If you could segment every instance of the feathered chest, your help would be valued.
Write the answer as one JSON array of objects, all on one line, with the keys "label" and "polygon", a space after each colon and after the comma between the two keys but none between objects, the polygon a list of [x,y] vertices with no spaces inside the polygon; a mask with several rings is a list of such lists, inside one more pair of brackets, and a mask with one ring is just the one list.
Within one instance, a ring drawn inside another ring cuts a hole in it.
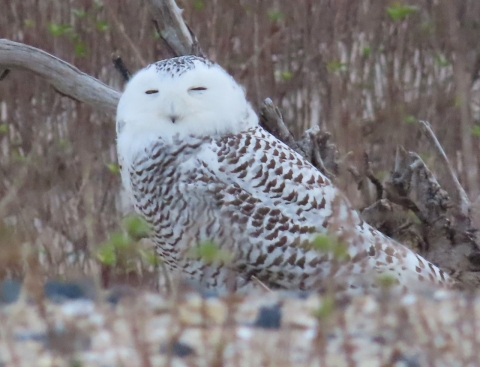
[{"label": "feathered chest", "polygon": [[205,144],[205,139],[190,137],[187,139],[171,138],[167,139],[160,137],[154,139],[150,139],[140,146],[132,145],[129,152],[122,156],[119,148],[119,159],[121,162],[122,168],[121,172],[124,185],[130,193],[136,207],[140,208],[150,201],[156,200],[160,200],[159,205],[163,206],[168,203],[170,195],[175,186],[186,180],[193,179],[192,175],[195,173],[195,157]]},{"label": "feathered chest", "polygon": [[270,207],[283,205],[283,210],[299,216],[305,210],[325,209],[325,201],[330,184],[326,178],[295,153],[258,127],[242,133],[226,135],[219,137],[202,138],[193,136],[165,138],[159,137],[142,142],[141,140],[131,142],[129,147],[119,139],[119,158],[122,165],[122,177],[124,185],[130,193],[137,207],[153,200],[152,195],[162,199],[162,203],[167,203],[172,190],[180,191],[182,195],[201,195],[208,192],[210,194],[239,187],[248,194],[253,195]]}]

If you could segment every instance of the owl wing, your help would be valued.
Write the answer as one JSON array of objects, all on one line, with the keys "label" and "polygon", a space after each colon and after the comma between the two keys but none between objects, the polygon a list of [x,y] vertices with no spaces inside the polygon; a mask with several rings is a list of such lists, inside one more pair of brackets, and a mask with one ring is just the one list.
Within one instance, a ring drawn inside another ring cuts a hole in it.
[{"label": "owl wing", "polygon": [[[344,196],[331,183],[326,177],[302,157],[270,134],[259,127],[240,134],[231,135],[215,140],[197,156],[198,163],[213,182],[211,193],[215,201],[219,215],[226,219],[231,226],[238,226],[247,239],[238,242],[234,250],[237,255],[236,265],[247,277],[254,275],[269,285],[297,289],[322,289],[326,278],[336,278],[347,288],[376,288],[379,275],[393,275],[401,284],[411,287],[418,282],[449,283],[448,277],[445,273],[408,249],[375,230],[363,221]],[[332,251],[320,252],[310,245],[318,234],[325,234],[346,248],[346,261],[337,259]]]}]

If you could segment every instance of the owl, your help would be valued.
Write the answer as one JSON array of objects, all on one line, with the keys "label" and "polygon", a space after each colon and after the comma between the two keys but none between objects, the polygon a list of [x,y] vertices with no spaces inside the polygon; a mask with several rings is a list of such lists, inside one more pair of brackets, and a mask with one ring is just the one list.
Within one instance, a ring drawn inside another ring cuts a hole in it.
[{"label": "owl", "polygon": [[[259,119],[246,98],[244,89],[219,65],[201,57],[183,56],[154,63],[137,72],[128,83],[117,107],[117,148],[123,184],[139,214],[151,225],[153,242],[160,257],[171,271],[218,290],[244,290],[252,287],[252,279],[256,278],[272,289],[307,290],[323,291],[333,289],[352,294],[379,289],[383,279],[393,279],[393,288],[419,290],[451,285],[453,281],[445,272],[410,250],[379,232],[364,222],[345,197],[327,178],[300,155],[258,125]],[[208,259],[197,251],[209,242],[225,255]]]}]

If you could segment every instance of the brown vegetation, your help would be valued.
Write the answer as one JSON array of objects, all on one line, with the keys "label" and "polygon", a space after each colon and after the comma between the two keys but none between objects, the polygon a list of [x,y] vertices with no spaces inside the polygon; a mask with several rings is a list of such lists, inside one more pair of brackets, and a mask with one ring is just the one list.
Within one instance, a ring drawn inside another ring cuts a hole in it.
[{"label": "brown vegetation", "polygon": [[[270,97],[281,110],[285,121],[296,137],[314,124],[331,133],[342,163],[336,181],[360,210],[375,203],[375,186],[365,181],[365,176],[377,183],[386,181],[395,161],[395,146],[400,145],[417,152],[436,175],[441,186],[451,194],[457,192],[442,160],[436,160],[435,151],[422,134],[419,119],[429,120],[472,202],[479,195],[478,128],[477,82],[480,56],[476,41],[480,31],[475,17],[480,7],[475,0],[460,3],[419,1],[413,4],[364,1],[354,3],[323,1],[265,1],[245,2],[196,0],[181,2],[187,23],[200,40],[203,52],[229,70],[247,89],[249,97],[258,110],[265,97]],[[26,246],[13,246],[11,251],[40,251],[44,272],[50,276],[71,273],[105,272],[98,260],[103,244],[119,226],[124,212],[116,166],[114,118],[59,94],[39,78],[14,70],[0,82],[1,195],[0,215],[8,225],[14,224],[16,241]],[[73,64],[86,73],[120,90],[123,82],[111,62],[112,52],[120,54],[130,70],[137,70],[147,63],[172,55],[172,50],[158,38],[148,4],[123,1],[46,1],[41,4],[1,0],[7,15],[0,20],[1,36],[41,48]],[[471,263],[461,260],[471,254],[472,243],[458,255],[464,271]],[[421,241],[413,241],[415,246],[425,243],[425,234],[420,233]],[[472,226],[468,223],[461,229],[468,234]]]}]

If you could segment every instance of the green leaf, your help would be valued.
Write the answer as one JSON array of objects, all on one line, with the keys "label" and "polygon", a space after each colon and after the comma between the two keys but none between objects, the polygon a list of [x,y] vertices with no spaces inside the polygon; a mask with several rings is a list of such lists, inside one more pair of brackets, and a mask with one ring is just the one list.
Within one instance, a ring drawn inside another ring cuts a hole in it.
[{"label": "green leaf", "polygon": [[161,259],[153,249],[150,249],[146,250],[139,250],[140,254],[141,257],[150,265],[155,267],[159,265],[161,261]]},{"label": "green leaf", "polygon": [[87,48],[85,43],[82,41],[76,41],[74,47],[74,52],[77,57],[85,57],[87,52]]},{"label": "green leaf", "polygon": [[293,74],[289,71],[282,71],[281,74],[280,73],[282,79],[286,81],[291,80],[293,78]]},{"label": "green leaf", "polygon": [[74,358],[70,360],[68,364],[69,367],[83,367],[84,365],[82,361],[76,358]]},{"label": "green leaf", "polygon": [[58,147],[62,149],[66,149],[70,146],[71,142],[65,139],[59,139],[57,142]]},{"label": "green leaf", "polygon": [[395,21],[399,21],[403,20],[408,16],[418,11],[418,7],[414,5],[405,5],[400,2],[395,2],[389,7],[387,7],[387,12],[391,19]]},{"label": "green leaf", "polygon": [[80,36],[76,32],[72,31],[73,32],[69,32],[68,35],[69,39],[74,43],[80,40]]},{"label": "green leaf", "polygon": [[97,253],[96,251],[96,256],[102,264],[111,266],[115,264],[116,262],[116,254],[115,249],[112,245],[108,244],[104,244],[98,248]]},{"label": "green leaf", "polygon": [[27,19],[25,20],[24,21],[24,26],[27,28],[31,28],[35,26],[35,22],[33,20]]},{"label": "green leaf", "polygon": [[381,181],[382,181],[388,177],[389,176],[389,172],[387,171],[379,171],[375,173],[375,177]]},{"label": "green leaf", "polygon": [[74,8],[76,9],[72,9],[72,14],[76,17],[80,19],[85,18],[87,13],[86,13],[85,9],[78,9]]},{"label": "green leaf", "polygon": [[334,60],[327,63],[327,70],[331,72],[337,72],[346,71],[347,69],[347,64],[339,61]]},{"label": "green leaf", "polygon": [[49,23],[48,22],[47,27],[50,33],[54,36],[60,36],[65,34],[69,32],[72,32],[73,28],[71,25],[65,24]]},{"label": "green leaf", "polygon": [[125,218],[124,223],[125,228],[129,236],[133,239],[137,241],[141,239],[149,236],[150,232],[150,228],[147,222],[141,217],[136,215],[132,215]]},{"label": "green leaf", "polygon": [[431,21],[423,21],[420,26],[423,32],[424,32],[428,35],[433,35],[434,31],[435,31],[435,27],[433,22]]},{"label": "green leaf", "polygon": [[216,245],[212,242],[205,242],[194,248],[192,248],[189,255],[195,259],[199,259],[203,261],[208,264],[219,262],[224,263],[228,263],[233,259],[233,255],[226,251],[221,249]]},{"label": "green leaf", "polygon": [[321,234],[314,238],[311,244],[312,248],[318,252],[323,253],[332,254],[333,259],[340,260],[338,261],[343,261],[347,260],[349,256],[348,253],[348,249],[346,245],[337,241],[334,237],[327,235]]},{"label": "green leaf", "polygon": [[377,281],[381,288],[390,288],[398,282],[398,279],[391,275],[382,275],[377,278]]},{"label": "green leaf", "polygon": [[333,258],[339,261],[346,261],[349,259],[348,248],[345,244],[341,243],[336,243],[335,245],[334,243],[332,254],[333,254]]},{"label": "green leaf", "polygon": [[124,249],[129,247],[131,243],[130,238],[126,235],[120,232],[115,232],[111,234],[111,235],[108,243],[116,249]]},{"label": "green leaf", "polygon": [[435,57],[435,62],[441,67],[447,67],[451,65],[451,64],[446,58],[443,54],[437,54]]},{"label": "green leaf", "polygon": [[330,252],[332,248],[332,243],[334,240],[330,237],[326,235],[317,235],[312,242],[312,248],[319,252],[326,253]]},{"label": "green leaf", "polygon": [[12,155],[15,160],[20,163],[26,163],[27,161],[27,160],[26,156],[21,153],[18,149],[14,149],[12,152]]},{"label": "green leaf", "polygon": [[472,128],[472,135],[476,137],[480,137],[480,125],[474,125]]},{"label": "green leaf", "polygon": [[205,7],[205,5],[203,1],[201,0],[194,0],[193,5],[196,10],[203,10]]},{"label": "green leaf", "polygon": [[[421,221],[415,213],[410,209],[407,212],[407,216],[414,224],[421,225],[422,223]],[[425,160],[427,160],[426,158]]]},{"label": "green leaf", "polygon": [[7,133],[9,130],[9,125],[7,124],[1,124],[0,127],[0,133]]},{"label": "green leaf", "polygon": [[96,22],[96,29],[101,32],[105,32],[108,31],[109,27],[108,23],[106,21],[102,20]]},{"label": "green leaf", "polygon": [[411,115],[408,115],[404,117],[404,121],[409,124],[414,124],[418,123],[418,119],[415,117]]},{"label": "green leaf", "polygon": [[335,310],[335,301],[333,297],[331,296],[325,296],[322,301],[322,304],[316,312],[315,315],[318,319],[323,320],[327,319]]},{"label": "green leaf", "polygon": [[370,56],[371,52],[371,47],[367,46],[365,46],[364,48],[363,46],[362,53],[363,57],[365,57],[365,58]]},{"label": "green leaf", "polygon": [[106,164],[106,166],[111,173],[115,174],[119,174],[120,172],[120,168],[118,164],[116,163],[110,163]]},{"label": "green leaf", "polygon": [[276,22],[282,20],[285,16],[285,14],[283,12],[274,10],[269,10],[267,14],[269,19],[272,21]]}]

